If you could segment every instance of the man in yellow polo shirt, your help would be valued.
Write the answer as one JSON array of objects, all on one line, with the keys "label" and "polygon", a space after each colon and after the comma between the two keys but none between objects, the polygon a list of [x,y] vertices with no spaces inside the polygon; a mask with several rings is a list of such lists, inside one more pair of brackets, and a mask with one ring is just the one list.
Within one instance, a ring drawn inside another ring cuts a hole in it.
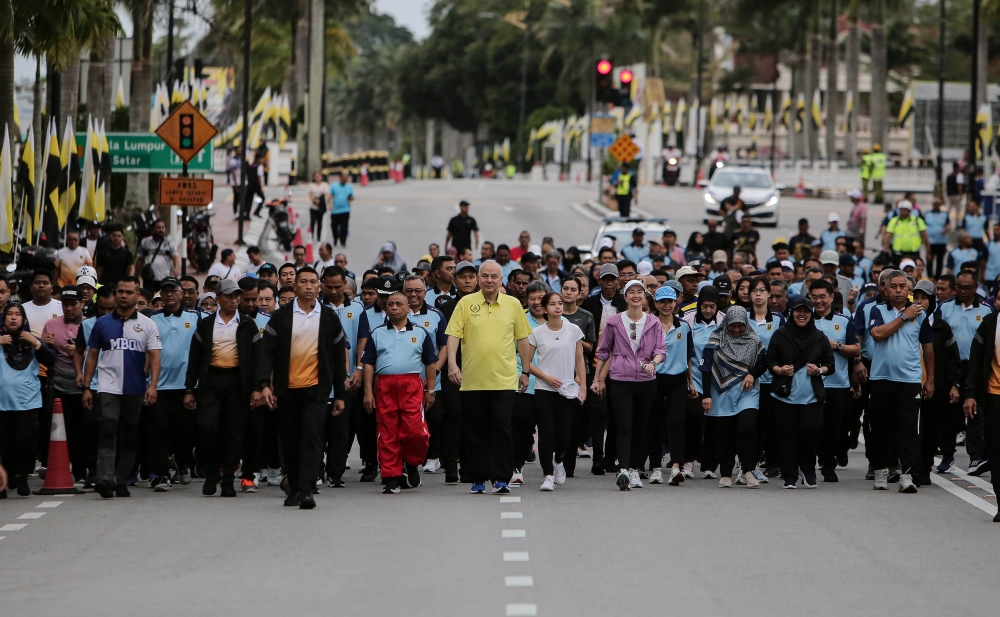
[{"label": "man in yellow polo shirt", "polygon": [[[479,271],[480,290],[459,300],[446,330],[448,337],[448,378],[460,387],[462,418],[461,462],[464,476],[472,480],[472,494],[484,494],[486,480],[492,480],[494,494],[509,493],[508,483],[513,473],[513,448],[511,428],[511,418],[516,392],[525,390],[528,384],[528,373],[518,374],[515,343],[522,356],[530,356],[526,339],[531,331],[519,300],[500,292],[502,272],[498,263],[489,259],[481,265]],[[456,360],[460,344],[462,355],[461,369]]]},{"label": "man in yellow polo shirt", "polygon": [[891,249],[893,254],[899,258],[918,258],[921,247],[925,248],[926,255],[930,255],[929,242],[926,230],[926,224],[922,218],[911,216],[912,206],[910,201],[903,199],[897,205],[898,215],[892,218],[886,228],[886,232],[883,236],[883,245],[886,252]]}]

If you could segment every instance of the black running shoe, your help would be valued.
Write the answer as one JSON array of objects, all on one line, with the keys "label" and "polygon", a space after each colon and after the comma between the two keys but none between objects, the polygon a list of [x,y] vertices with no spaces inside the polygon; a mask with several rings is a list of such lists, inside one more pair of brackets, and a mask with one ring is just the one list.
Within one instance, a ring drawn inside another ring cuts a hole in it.
[{"label": "black running shoe", "polygon": [[221,484],[221,497],[236,497],[236,493],[233,480],[224,480]]},{"label": "black running shoe", "polygon": [[314,509],[316,507],[316,503],[314,499],[309,492],[304,493],[299,501],[299,509],[308,510]]},{"label": "black running shoe", "polygon": [[362,482],[374,482],[378,474],[378,465],[367,465],[363,470],[360,480]]},{"label": "black running shoe", "polygon": [[125,498],[130,497],[130,493],[126,484],[118,484],[115,488],[115,493],[116,497]]},{"label": "black running shoe", "polygon": [[399,494],[401,490],[400,482],[401,478],[406,478],[404,476],[400,478],[391,478],[387,479],[383,488],[382,493],[387,495],[392,494]]},{"label": "black running shoe", "polygon": [[100,478],[95,483],[95,490],[103,499],[110,499],[114,497],[114,484],[105,478]]},{"label": "black running shoe", "polygon": [[421,479],[418,467],[404,462],[404,474],[405,482],[402,484],[403,488],[413,489],[421,486]]}]

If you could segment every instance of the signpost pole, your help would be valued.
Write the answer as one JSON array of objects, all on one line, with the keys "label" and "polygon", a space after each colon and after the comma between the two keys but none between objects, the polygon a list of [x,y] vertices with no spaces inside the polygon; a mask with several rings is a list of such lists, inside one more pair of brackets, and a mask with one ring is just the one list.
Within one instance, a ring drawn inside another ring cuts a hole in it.
[{"label": "signpost pole", "polygon": [[[187,243],[186,241],[188,233],[187,228],[187,208],[181,208],[181,235],[184,245],[185,250],[183,251],[181,259],[181,275],[184,276],[188,273],[186,272],[187,260]],[[184,177],[188,177],[188,163],[184,161],[181,176]]]},{"label": "signpost pole", "polygon": [[[250,123],[249,94],[252,9],[251,0],[244,0],[244,47],[243,84],[242,103],[244,120],[241,141],[243,148],[243,154],[241,164],[240,195],[242,203],[238,205],[238,236],[236,245],[245,245],[243,237],[244,211],[249,212],[248,178],[249,168],[247,157],[250,145],[248,144]],[[309,134],[309,138],[311,142],[318,139],[318,135]]]}]

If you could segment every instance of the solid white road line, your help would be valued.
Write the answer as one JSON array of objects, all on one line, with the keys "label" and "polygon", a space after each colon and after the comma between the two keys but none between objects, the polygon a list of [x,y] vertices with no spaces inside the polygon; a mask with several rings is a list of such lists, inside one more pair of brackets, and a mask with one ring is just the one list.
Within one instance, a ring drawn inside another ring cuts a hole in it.
[{"label": "solid white road line", "polygon": [[594,211],[588,208],[577,203],[572,203],[571,207],[574,211],[588,219],[595,221],[602,221],[601,217],[594,213]]},{"label": "solid white road line", "polygon": [[506,604],[506,617],[533,617],[537,616],[537,604]]},{"label": "solid white road line", "polygon": [[500,503],[521,503],[521,496],[502,496],[498,499],[500,499]]},{"label": "solid white road line", "polygon": [[0,536],[0,540],[2,540],[7,536]]},{"label": "solid white road line", "polygon": [[59,501],[48,501],[40,503],[35,507],[39,508],[55,508],[65,502]]},{"label": "solid white road line", "polygon": [[526,537],[526,530],[522,529],[506,529],[502,531],[502,538],[522,538]]},{"label": "solid white road line", "polygon": [[528,552],[524,551],[524,552],[503,552],[503,558],[505,562],[525,562],[529,561],[529,556]]},{"label": "solid white road line", "polygon": [[21,524],[6,524],[0,527],[0,531],[6,532],[9,531],[17,531],[22,529],[27,526],[26,522]]},{"label": "solid white road line", "polygon": [[28,512],[18,517],[19,520],[28,520],[39,519],[47,513],[44,512]]},{"label": "solid white road line", "polygon": [[529,587],[533,586],[533,576],[505,576],[505,586],[510,587]]},{"label": "solid white road line", "polygon": [[998,513],[998,508],[996,504],[992,504],[979,497],[969,493],[966,489],[955,486],[951,481],[943,479],[936,474],[932,473],[930,477],[932,483],[955,495],[964,501],[990,515],[994,516]]},{"label": "solid white road line", "polygon": [[[977,477],[969,475],[967,472],[956,467],[952,473],[955,476],[969,482],[995,496],[995,491],[992,483]],[[940,463],[940,456],[935,459],[935,464]]]},{"label": "solid white road line", "polygon": [[523,513],[521,512],[500,512],[500,519],[523,519]]}]

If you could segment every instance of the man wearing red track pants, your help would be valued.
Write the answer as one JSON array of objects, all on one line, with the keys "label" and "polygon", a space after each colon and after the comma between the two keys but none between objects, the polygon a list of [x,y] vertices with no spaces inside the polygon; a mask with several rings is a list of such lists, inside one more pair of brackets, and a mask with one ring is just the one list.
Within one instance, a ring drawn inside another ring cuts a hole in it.
[{"label": "man wearing red track pants", "polygon": [[[424,410],[434,404],[436,374],[437,350],[433,337],[428,331],[408,320],[408,303],[405,295],[397,291],[389,296],[385,310],[389,322],[372,329],[362,356],[364,388],[363,404],[366,411],[376,415],[378,460],[385,483],[382,494],[398,494],[401,488],[417,488],[420,484],[418,465],[423,464],[429,443],[429,434],[424,417]],[[426,370],[425,377],[421,377],[422,370]]]}]

